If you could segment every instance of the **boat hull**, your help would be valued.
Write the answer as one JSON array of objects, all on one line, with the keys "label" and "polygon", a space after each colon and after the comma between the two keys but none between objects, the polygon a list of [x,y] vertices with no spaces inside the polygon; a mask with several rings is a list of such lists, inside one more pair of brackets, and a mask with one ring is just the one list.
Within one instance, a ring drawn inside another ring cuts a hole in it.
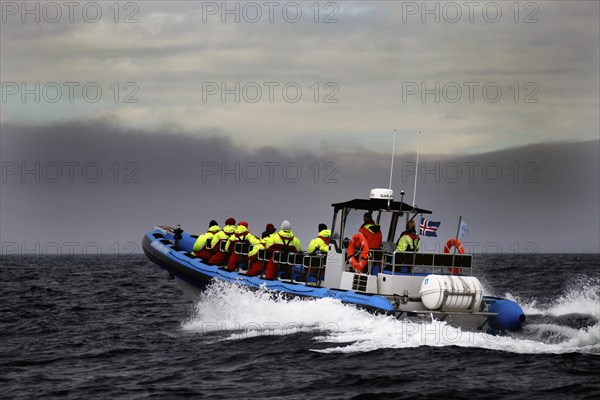
[{"label": "boat hull", "polygon": [[144,236],[142,246],[145,254],[152,262],[168,271],[173,276],[187,285],[188,289],[184,291],[192,300],[196,300],[198,294],[192,288],[201,290],[214,279],[239,284],[254,289],[264,289],[282,293],[284,297],[315,298],[333,298],[348,304],[352,304],[373,312],[391,314],[395,311],[392,303],[383,296],[338,289],[334,289],[278,280],[269,280],[256,276],[250,277],[238,272],[229,272],[214,266],[207,265],[184,250],[170,243],[169,236],[164,236],[159,229]]},{"label": "boat hull", "polygon": [[272,280],[265,279],[258,276],[250,277],[238,272],[230,272],[218,267],[205,264],[189,252],[193,246],[195,236],[185,234],[176,244],[171,233],[158,229],[144,235],[142,246],[144,253],[155,264],[161,267],[177,280],[186,297],[193,301],[198,301],[204,288],[215,279],[245,286],[254,290],[263,289],[280,294],[285,298],[333,298],[347,304],[351,304],[374,313],[394,315],[399,318],[422,321],[430,321],[434,319],[445,321],[450,325],[473,331],[481,331],[493,334],[504,331],[519,329],[524,321],[524,315],[520,307],[512,301],[483,295],[484,310],[476,312],[472,311],[439,311],[427,310],[420,301],[401,303],[392,297],[361,292],[309,285],[304,283],[278,279]]}]

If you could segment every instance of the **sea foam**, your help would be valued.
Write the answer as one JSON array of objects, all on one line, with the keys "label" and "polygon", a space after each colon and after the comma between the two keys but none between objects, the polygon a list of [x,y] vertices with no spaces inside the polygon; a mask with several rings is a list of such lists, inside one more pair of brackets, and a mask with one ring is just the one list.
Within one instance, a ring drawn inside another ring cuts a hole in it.
[{"label": "sea foam", "polygon": [[[397,319],[391,316],[374,315],[332,299],[285,299],[278,295],[265,290],[254,291],[234,284],[216,281],[209,286],[196,306],[190,318],[182,324],[183,330],[223,340],[242,340],[246,338],[273,335],[288,335],[300,332],[313,332],[315,341],[321,343],[317,351],[326,353],[337,352],[363,352],[386,348],[407,348],[423,346],[449,346],[470,347],[518,353],[567,353],[574,352],[600,354],[600,328],[598,324],[578,329],[552,324],[540,324],[526,325],[522,331],[507,335],[490,335],[484,332],[464,331],[437,320],[418,322]],[[591,313],[596,312],[590,304],[597,293],[591,288],[587,291],[568,291],[547,305],[526,305],[526,312],[559,313],[573,311],[568,305],[573,299],[589,307]],[[331,346],[323,348],[323,343]]]}]

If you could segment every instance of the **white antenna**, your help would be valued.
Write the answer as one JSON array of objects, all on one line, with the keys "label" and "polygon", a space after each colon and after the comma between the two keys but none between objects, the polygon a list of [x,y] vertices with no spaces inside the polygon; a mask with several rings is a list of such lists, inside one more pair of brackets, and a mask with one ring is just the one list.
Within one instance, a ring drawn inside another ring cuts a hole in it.
[{"label": "white antenna", "polygon": [[413,193],[413,201],[412,205],[414,209],[416,202],[416,191],[418,175],[419,158],[420,146],[420,137],[421,131],[418,132],[417,140],[418,146],[417,150],[416,163],[415,177]]},{"label": "white antenna", "polygon": [[393,146],[392,151],[391,167],[390,172],[389,189],[391,190],[392,181],[393,171],[394,157],[395,151],[395,147],[397,130],[394,130]]}]

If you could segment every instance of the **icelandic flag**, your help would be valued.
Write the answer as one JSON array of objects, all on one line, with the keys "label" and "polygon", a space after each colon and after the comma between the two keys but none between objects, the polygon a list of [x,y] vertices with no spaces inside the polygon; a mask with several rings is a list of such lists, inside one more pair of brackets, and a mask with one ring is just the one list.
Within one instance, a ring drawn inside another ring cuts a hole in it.
[{"label": "icelandic flag", "polygon": [[422,217],[421,220],[419,230],[419,235],[423,236],[432,237],[437,237],[437,236],[436,232],[440,225],[440,222],[434,222],[429,220]]},{"label": "icelandic flag", "polygon": [[466,222],[461,220],[459,231],[459,238],[461,238],[467,234],[469,232],[467,223]]}]

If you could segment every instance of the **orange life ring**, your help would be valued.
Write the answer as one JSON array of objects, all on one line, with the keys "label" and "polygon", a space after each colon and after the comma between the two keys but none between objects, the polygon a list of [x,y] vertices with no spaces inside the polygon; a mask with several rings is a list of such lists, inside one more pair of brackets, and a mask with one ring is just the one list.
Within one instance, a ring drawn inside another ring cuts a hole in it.
[{"label": "orange life ring", "polygon": [[444,253],[450,253],[450,251],[452,247],[456,247],[458,253],[460,254],[464,254],[464,248],[459,240],[455,239],[456,238],[452,238],[447,241],[444,249]]},{"label": "orange life ring", "polygon": [[[368,258],[369,247],[366,238],[361,233],[357,233],[353,235],[348,247],[348,255],[350,266],[357,272],[362,272],[367,264]],[[359,254],[355,255],[355,247],[358,247],[359,251]]]},{"label": "orange life ring", "polygon": [[[450,253],[451,248],[454,246],[459,254],[464,254],[464,248],[459,240],[455,239],[456,238],[452,238],[447,241],[445,246],[444,249],[444,253]],[[462,272],[462,268],[448,268],[448,271],[452,274],[461,274]]]}]

